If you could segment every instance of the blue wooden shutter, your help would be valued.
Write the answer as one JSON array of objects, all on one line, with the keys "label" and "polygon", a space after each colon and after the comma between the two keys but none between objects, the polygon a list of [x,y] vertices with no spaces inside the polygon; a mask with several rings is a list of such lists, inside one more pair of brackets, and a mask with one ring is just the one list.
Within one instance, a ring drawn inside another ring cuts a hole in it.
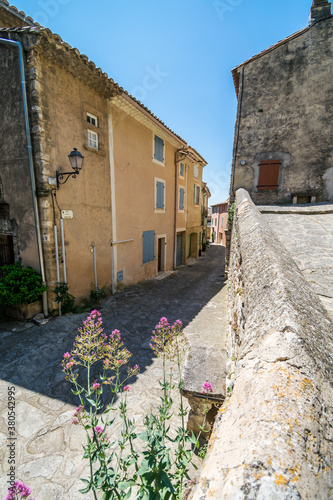
[{"label": "blue wooden shutter", "polygon": [[155,135],[154,138],[154,158],[159,161],[162,162],[164,162],[164,140],[159,137]]},{"label": "blue wooden shutter", "polygon": [[151,231],[144,231],[143,234],[143,264],[153,261],[155,257],[154,253],[155,247],[155,231],[153,230]]},{"label": "blue wooden shutter", "polygon": [[183,188],[180,188],[179,197],[179,210],[184,210],[184,196],[185,192]]},{"label": "blue wooden shutter", "polygon": [[156,184],[156,208],[160,209],[164,209],[164,183],[162,182],[157,181]]},{"label": "blue wooden shutter", "polygon": [[184,164],[182,163],[180,163],[180,176],[183,177],[184,177]]}]

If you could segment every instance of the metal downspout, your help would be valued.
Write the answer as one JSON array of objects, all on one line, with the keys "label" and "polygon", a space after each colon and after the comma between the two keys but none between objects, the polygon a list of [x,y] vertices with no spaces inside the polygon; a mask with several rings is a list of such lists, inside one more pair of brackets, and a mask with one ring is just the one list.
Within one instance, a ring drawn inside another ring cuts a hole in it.
[{"label": "metal downspout", "polygon": [[[19,51],[19,56],[21,80],[24,115],[28,154],[29,166],[32,189],[33,206],[35,218],[35,223],[37,239],[37,245],[42,279],[43,285],[46,285],[44,261],[42,245],[38,207],[36,192],[36,186],[32,150],[28,111],[26,87],[23,51],[21,43],[16,41],[0,38],[0,44],[4,44],[17,47]],[[42,296],[43,308],[43,312],[46,317],[48,316],[47,293],[45,290]]]}]

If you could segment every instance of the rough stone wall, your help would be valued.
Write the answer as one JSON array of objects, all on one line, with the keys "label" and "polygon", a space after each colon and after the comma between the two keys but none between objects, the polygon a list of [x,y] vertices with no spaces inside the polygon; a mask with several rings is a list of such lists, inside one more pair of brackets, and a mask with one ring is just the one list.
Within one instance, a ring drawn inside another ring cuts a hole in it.
[{"label": "rough stone wall", "polygon": [[222,499],[325,499],[333,497],[333,476],[332,471],[333,449],[333,325],[326,311],[286,250],[283,250],[246,191],[242,189],[236,193],[236,209],[229,271],[230,299],[230,334],[228,350],[228,382],[230,395],[219,412],[208,452],[197,487],[192,494],[193,499],[211,498]]},{"label": "rough stone wall", "polygon": [[[241,187],[247,189],[256,204],[291,203],[293,196],[316,196],[316,202],[333,199],[332,135],[331,128],[326,125],[332,121],[333,97],[333,82],[331,76],[333,68],[333,18],[331,17],[317,22],[297,36],[244,64],[238,69],[240,82],[234,153],[234,177],[231,188],[231,196]],[[278,190],[257,191],[260,161],[281,160]]]},{"label": "rough stone wall", "polygon": [[[37,249],[35,222],[32,200],[32,192],[29,168],[27,144],[25,128],[19,59],[19,52],[17,47],[0,44],[0,138],[0,173],[3,189],[3,199],[9,206],[9,212],[8,217],[2,219],[0,227],[0,234],[12,234],[15,238],[16,252],[16,259],[20,259],[24,265],[30,265],[39,272],[40,268]],[[26,38],[25,48],[33,46],[36,41],[36,37],[32,35]],[[8,37],[8,34],[0,33],[0,38]],[[26,59],[25,63],[30,64]]]}]

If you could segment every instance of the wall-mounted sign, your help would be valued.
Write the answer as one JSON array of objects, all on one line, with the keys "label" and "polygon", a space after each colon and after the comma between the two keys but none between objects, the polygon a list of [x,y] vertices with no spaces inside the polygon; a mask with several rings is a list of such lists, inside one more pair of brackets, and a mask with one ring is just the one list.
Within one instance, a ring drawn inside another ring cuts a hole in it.
[{"label": "wall-mounted sign", "polygon": [[117,271],[117,282],[123,281],[123,271],[119,271],[118,273]]},{"label": "wall-mounted sign", "polygon": [[51,185],[55,186],[57,185],[56,178],[54,177],[48,177],[48,184]]},{"label": "wall-mounted sign", "polygon": [[61,218],[64,219],[73,219],[73,211],[71,210],[61,210]]}]

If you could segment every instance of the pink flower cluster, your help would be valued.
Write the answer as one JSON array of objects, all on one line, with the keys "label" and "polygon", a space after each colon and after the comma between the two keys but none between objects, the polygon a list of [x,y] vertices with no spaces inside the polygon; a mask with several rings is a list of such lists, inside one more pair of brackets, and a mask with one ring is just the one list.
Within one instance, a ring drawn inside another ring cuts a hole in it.
[{"label": "pink flower cluster", "polygon": [[123,387],[123,392],[129,392],[130,391],[130,387],[131,386],[127,385]]},{"label": "pink flower cluster", "polygon": [[73,417],[75,417],[72,423],[76,425],[80,423],[81,420],[87,417],[84,412],[84,409],[82,405],[80,404],[76,409],[73,415]]},{"label": "pink flower cluster", "polygon": [[213,393],[213,391],[212,384],[209,382],[205,382],[202,387],[203,391],[202,389],[202,394],[205,394],[209,392]]},{"label": "pink flower cluster", "polygon": [[[12,500],[27,499],[31,493],[31,491],[30,487],[26,485],[22,482],[16,481],[13,486],[12,486],[8,489],[8,493],[5,499],[6,500]],[[32,498],[30,498],[30,500],[35,500]]]},{"label": "pink flower cluster", "polygon": [[[109,437],[105,434],[103,436],[104,430],[101,426],[98,425],[94,427],[94,432],[97,437],[99,444],[101,441],[105,441],[107,443],[111,442],[110,441]],[[91,437],[93,439],[94,437],[94,433]]]},{"label": "pink flower cluster", "polygon": [[98,383],[95,379],[95,382],[93,384],[93,390],[96,391],[100,388],[100,383]]},{"label": "pink flower cluster", "polygon": [[176,320],[174,324],[171,327],[166,317],[162,317],[159,322],[156,326],[154,332],[153,330],[152,342],[150,345],[156,356],[165,358],[169,359],[173,359],[181,354],[181,345],[184,340],[183,329],[183,324],[180,320]]}]

